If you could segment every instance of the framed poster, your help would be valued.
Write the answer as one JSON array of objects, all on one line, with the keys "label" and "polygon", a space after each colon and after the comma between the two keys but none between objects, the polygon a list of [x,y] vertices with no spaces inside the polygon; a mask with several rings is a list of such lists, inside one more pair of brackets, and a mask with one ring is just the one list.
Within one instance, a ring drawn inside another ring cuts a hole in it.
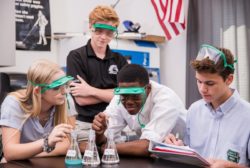
[{"label": "framed poster", "polygon": [[49,0],[15,0],[16,20],[16,49],[19,50],[29,50],[46,51],[50,51],[51,35],[50,11],[49,4]]}]

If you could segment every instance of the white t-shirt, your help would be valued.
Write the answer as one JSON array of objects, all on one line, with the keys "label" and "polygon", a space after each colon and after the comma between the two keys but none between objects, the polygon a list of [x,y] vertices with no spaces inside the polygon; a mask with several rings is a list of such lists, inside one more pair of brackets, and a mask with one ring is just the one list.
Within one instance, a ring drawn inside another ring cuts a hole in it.
[{"label": "white t-shirt", "polygon": [[[153,81],[150,81],[152,87],[151,91],[146,100],[145,104],[141,113],[134,115],[130,115],[124,107],[120,101],[120,95],[115,95],[106,109],[105,112],[109,117],[109,128],[113,131],[114,135],[114,139],[117,143],[123,141],[121,137],[121,131],[127,126],[132,130],[136,132],[140,139],[154,140],[159,142],[163,140],[166,135],[171,132],[175,125],[178,118],[181,117],[185,120],[186,110],[182,102],[175,92],[169,88],[163,85],[157,83]],[[139,117],[141,123],[145,125],[145,127],[141,128],[137,118]]]}]

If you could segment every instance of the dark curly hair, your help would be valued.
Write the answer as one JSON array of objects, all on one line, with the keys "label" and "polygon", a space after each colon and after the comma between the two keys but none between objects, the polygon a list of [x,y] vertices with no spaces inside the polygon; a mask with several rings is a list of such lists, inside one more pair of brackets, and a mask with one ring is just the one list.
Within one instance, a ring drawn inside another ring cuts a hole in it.
[{"label": "dark curly hair", "polygon": [[[217,73],[225,80],[229,75],[234,73],[234,69],[233,69],[229,67],[224,67],[224,63],[222,58],[221,57],[215,65],[215,62],[211,60],[207,57],[202,60],[195,60],[191,61],[191,65],[194,70],[200,73],[210,73],[214,74]],[[219,50],[224,53],[224,54],[226,58],[226,62],[233,65],[234,63],[234,57],[230,50],[229,49],[216,47]]]},{"label": "dark curly hair", "polygon": [[139,65],[135,64],[127,64],[118,72],[117,79],[118,83],[123,83],[123,82],[127,83],[134,82],[139,82],[142,86],[149,84],[149,76],[147,70],[143,67]]}]

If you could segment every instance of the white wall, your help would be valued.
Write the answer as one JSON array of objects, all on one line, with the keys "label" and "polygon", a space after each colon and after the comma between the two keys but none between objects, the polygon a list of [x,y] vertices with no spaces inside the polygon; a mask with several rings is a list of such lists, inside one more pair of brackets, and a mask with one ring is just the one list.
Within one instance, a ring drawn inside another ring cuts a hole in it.
[{"label": "white wall", "polygon": [[[51,0],[50,5],[52,32],[83,32],[83,30],[86,26],[84,24],[88,18],[89,13],[96,5],[101,4],[109,5],[115,3],[115,0],[67,0]],[[185,54],[186,48],[186,33],[184,33],[170,41],[160,45],[161,51],[160,65],[161,67],[161,79],[162,83],[175,90],[175,91],[185,103],[185,86],[186,82],[185,75],[186,71],[185,67],[186,58]],[[150,0],[121,0],[115,8],[121,20],[131,20],[134,22],[139,22],[142,27],[139,32],[147,32],[148,34],[163,35],[164,34],[158,22],[152,5]],[[0,68],[0,71],[5,71],[26,72],[30,64],[35,60],[41,58],[47,58],[60,63],[59,46],[59,42],[55,40],[52,40],[50,52],[26,51],[16,51],[16,66],[8,68]],[[118,30],[123,32],[123,26],[121,25]]]}]

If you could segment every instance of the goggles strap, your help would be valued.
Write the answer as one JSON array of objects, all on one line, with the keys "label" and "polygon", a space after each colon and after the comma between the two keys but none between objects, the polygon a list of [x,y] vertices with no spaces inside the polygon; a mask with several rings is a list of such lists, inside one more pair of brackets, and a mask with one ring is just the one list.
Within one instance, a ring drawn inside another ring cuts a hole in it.
[{"label": "goggles strap", "polygon": [[93,27],[96,28],[105,29],[113,31],[113,32],[117,31],[117,28],[111,25],[104,24],[98,23],[93,24]]}]

